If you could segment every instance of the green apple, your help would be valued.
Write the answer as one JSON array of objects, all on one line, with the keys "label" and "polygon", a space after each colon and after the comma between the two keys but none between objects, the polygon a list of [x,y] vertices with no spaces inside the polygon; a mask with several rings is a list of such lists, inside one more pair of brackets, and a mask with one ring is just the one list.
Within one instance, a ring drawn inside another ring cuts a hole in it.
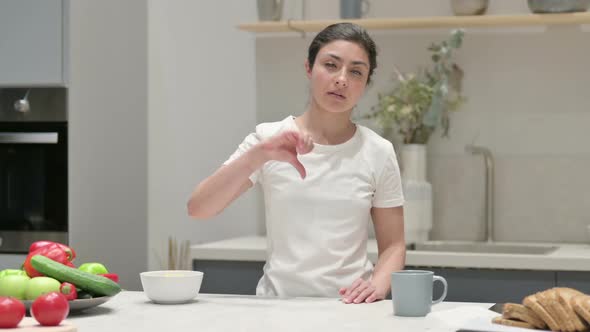
[{"label": "green apple", "polygon": [[26,271],[17,269],[5,269],[1,271],[0,272],[0,278],[10,275],[23,275],[27,276]]},{"label": "green apple", "polygon": [[1,278],[0,281],[0,296],[13,297],[21,300],[25,300],[25,293],[27,288],[30,281],[29,277],[25,275],[9,275]]},{"label": "green apple", "polygon": [[41,276],[33,278],[28,282],[25,293],[25,300],[34,300],[40,295],[52,292],[60,292],[60,287],[61,283],[57,280],[53,278]]},{"label": "green apple", "polygon": [[101,263],[95,262],[90,262],[88,263],[84,263],[78,267],[78,269],[92,274],[105,274],[109,273],[109,272],[105,266]]}]

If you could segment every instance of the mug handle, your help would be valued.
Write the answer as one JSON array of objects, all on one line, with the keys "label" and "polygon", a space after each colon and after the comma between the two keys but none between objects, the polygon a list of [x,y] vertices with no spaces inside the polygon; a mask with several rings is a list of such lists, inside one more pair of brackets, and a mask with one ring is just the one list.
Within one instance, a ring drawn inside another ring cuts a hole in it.
[{"label": "mug handle", "polygon": [[447,295],[447,289],[448,287],[446,279],[440,276],[434,276],[433,278],[433,282],[439,281],[443,283],[444,288],[443,289],[443,293],[439,299],[432,301],[432,305],[439,303],[445,299]]},{"label": "mug handle", "polygon": [[361,11],[361,17],[363,17],[367,15],[370,9],[370,4],[369,0],[361,0],[362,4],[364,7]]}]

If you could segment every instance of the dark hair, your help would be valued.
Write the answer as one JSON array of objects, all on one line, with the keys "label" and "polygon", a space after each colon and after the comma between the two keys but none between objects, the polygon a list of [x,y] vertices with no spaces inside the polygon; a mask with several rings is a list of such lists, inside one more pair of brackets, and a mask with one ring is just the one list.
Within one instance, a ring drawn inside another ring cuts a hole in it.
[{"label": "dark hair", "polygon": [[308,61],[311,69],[313,67],[317,54],[322,47],[331,42],[339,40],[343,40],[353,42],[364,48],[368,56],[370,65],[368,78],[367,79],[367,84],[371,82],[371,77],[377,65],[376,56],[377,58],[377,51],[375,43],[364,28],[356,24],[345,22],[347,23],[338,23],[330,25],[317,34],[311,43],[308,50]]}]

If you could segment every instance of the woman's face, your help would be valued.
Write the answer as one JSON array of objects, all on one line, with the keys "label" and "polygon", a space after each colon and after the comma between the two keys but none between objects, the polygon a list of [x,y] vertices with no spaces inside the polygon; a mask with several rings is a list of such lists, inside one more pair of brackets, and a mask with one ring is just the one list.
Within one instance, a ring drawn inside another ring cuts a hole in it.
[{"label": "woman's face", "polygon": [[369,62],[367,53],[362,47],[355,43],[342,40],[337,40],[324,45],[319,51],[316,57],[313,69],[306,60],[306,67],[307,75],[310,80],[312,98],[321,108],[329,112],[340,113],[351,110],[357,103],[364,92],[368,78],[369,70]]}]

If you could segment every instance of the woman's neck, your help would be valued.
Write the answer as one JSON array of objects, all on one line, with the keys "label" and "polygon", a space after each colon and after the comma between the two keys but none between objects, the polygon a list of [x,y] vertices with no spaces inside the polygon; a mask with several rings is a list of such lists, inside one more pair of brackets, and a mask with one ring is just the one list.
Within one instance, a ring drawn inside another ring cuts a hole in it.
[{"label": "woman's neck", "polygon": [[356,130],[356,126],[351,122],[350,117],[352,110],[340,113],[332,113],[320,108],[318,105],[312,102],[308,110],[295,119],[297,126],[304,131],[311,135],[315,143],[326,145],[334,145],[343,143],[349,140],[354,134]]}]

